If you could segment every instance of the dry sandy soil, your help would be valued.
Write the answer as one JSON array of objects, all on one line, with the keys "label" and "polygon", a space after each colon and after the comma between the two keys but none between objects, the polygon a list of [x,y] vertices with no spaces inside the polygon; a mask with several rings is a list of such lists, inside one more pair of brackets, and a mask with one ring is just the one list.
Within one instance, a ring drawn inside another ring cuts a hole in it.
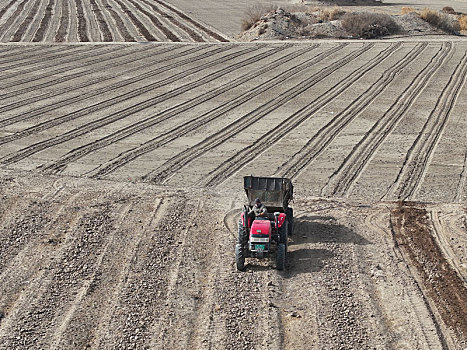
[{"label": "dry sandy soil", "polygon": [[[467,118],[467,42],[462,40],[414,41],[330,41],[291,43],[228,43],[229,32],[216,24],[220,17],[204,17],[183,7],[189,2],[128,0],[87,2],[50,2],[53,16],[39,15],[46,2],[17,0],[0,5],[0,41],[10,41],[15,37],[24,43],[1,43],[0,48],[0,349],[413,349],[465,349],[467,345]],[[248,174],[290,177],[295,185],[295,234],[290,237],[286,271],[278,272],[271,261],[249,260],[246,272],[235,271],[234,248],[239,210],[244,202],[241,177]],[[187,43],[147,43],[151,36],[158,41],[168,41],[163,27]],[[87,37],[89,41],[147,41],[143,43],[73,43]],[[68,6],[70,17],[54,16]],[[39,34],[41,43],[29,44]],[[154,14],[153,20],[137,7]],[[228,2],[219,2],[219,14]],[[226,28],[232,19],[224,14]]]}]

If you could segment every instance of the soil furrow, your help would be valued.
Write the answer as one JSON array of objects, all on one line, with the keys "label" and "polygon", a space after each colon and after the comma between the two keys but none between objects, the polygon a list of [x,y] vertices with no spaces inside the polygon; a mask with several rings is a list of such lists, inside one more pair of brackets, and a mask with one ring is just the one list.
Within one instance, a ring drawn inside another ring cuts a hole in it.
[{"label": "soil furrow", "polygon": [[[425,297],[426,306],[431,312],[433,320],[437,326],[437,335],[445,350],[453,347],[451,335],[461,347],[466,345],[467,324],[465,321],[467,317],[467,295],[464,283],[446,260],[430,230],[430,225],[425,208],[421,208],[410,202],[400,202],[397,208],[391,211],[391,224],[395,243],[410,267],[416,271],[413,276]],[[446,331],[447,326],[451,332]]]},{"label": "soil furrow", "polygon": [[283,176],[289,178],[294,178],[320,155],[346,126],[360,114],[377,96],[381,94],[398,75],[423,52],[427,45],[425,42],[418,45],[394,65],[386,70],[378,80],[344,110],[331,119],[332,120],[323,127],[294,155],[277,169],[275,173],[278,176]]},{"label": "soil furrow", "polygon": [[[162,183],[165,181],[177,171],[197,157],[232,137],[239,131],[254,123],[278,107],[307,90],[309,88],[325,78],[325,74],[337,70],[341,63],[335,62],[322,70],[289,89],[278,98],[270,100],[253,111],[243,116],[214,134],[192,147],[171,158],[158,168],[145,175],[143,179],[153,182]],[[318,55],[308,62],[310,66],[321,61],[330,55],[330,51],[337,51],[345,46],[338,46],[334,48]],[[345,59],[346,62],[356,57],[357,53],[364,52],[361,50],[357,50]],[[364,51],[370,48],[365,46]]]},{"label": "soil furrow", "polygon": [[86,15],[84,11],[82,1],[80,0],[74,0],[75,5],[76,7],[78,23],[78,37],[80,42],[88,42],[90,41],[88,35],[87,26]]},{"label": "soil furrow", "polygon": [[[142,209],[136,212],[146,219],[141,221],[141,229],[134,230],[136,226],[127,230],[130,234],[122,235],[121,243],[122,247],[115,250],[120,255],[123,251],[123,258],[119,257],[111,260],[112,268],[116,270],[115,277],[114,286],[110,291],[111,298],[107,298],[101,307],[102,311],[96,321],[95,329],[92,340],[88,343],[91,349],[100,349],[104,348],[107,336],[106,336],[113,319],[118,312],[117,308],[121,299],[123,290],[127,284],[128,278],[132,264],[137,260],[139,252],[150,241],[154,231],[160,224],[161,220],[165,217],[169,201],[166,199],[156,201],[150,208]],[[102,292],[109,292],[101,282]],[[144,207],[148,206],[148,203],[143,203]],[[111,276],[111,273],[106,276]],[[130,221],[128,227],[132,222]]]},{"label": "soil furrow", "polygon": [[[14,97],[51,86],[67,82],[71,84],[67,88],[57,91],[50,91],[39,95],[24,99],[24,98],[16,102],[0,107],[0,113],[4,112],[43,100],[69,93],[78,89],[85,87],[90,87],[96,83],[101,83],[107,80],[113,79],[121,73],[116,72],[105,76],[76,83],[70,83],[75,79],[92,74],[99,71],[102,68],[110,64],[115,68],[123,65],[132,64],[141,60],[151,57],[156,54],[161,55],[176,49],[176,47],[166,47],[154,52],[152,47],[147,47],[140,50],[136,53],[132,51],[127,52],[120,50],[105,52],[100,55],[97,52],[91,56],[92,60],[81,62],[89,70],[80,71],[52,80],[32,86],[18,90],[12,92],[1,96],[0,100]],[[69,72],[82,67],[75,67],[64,67],[54,72]],[[129,74],[145,68],[145,66],[138,66],[125,72]],[[108,54],[111,56],[103,58],[103,56]],[[80,62],[81,59],[74,61],[74,63]],[[171,56],[165,58],[169,60]],[[84,56],[83,60],[88,58]],[[182,51],[179,55],[183,55]]]},{"label": "soil furrow", "polygon": [[134,42],[136,41],[134,37],[130,34],[125,24],[125,23],[116,11],[112,9],[112,7],[106,0],[102,0],[102,3],[106,9],[110,14],[114,20],[116,24],[118,30],[122,36],[125,42]]},{"label": "soil furrow", "polygon": [[465,81],[467,74],[467,51],[451,77],[448,83],[444,88],[436,104],[419,134],[410,148],[398,175],[392,187],[389,191],[389,197],[401,200],[412,200],[421,184],[425,173],[439,140],[443,133],[449,118],[450,113],[461,90],[465,85]]},{"label": "soil furrow", "polygon": [[158,41],[149,31],[144,25],[131,11],[123,2],[119,0],[115,0],[119,5],[124,13],[127,15],[138,30],[144,37],[147,41]]},{"label": "soil furrow", "polygon": [[17,7],[13,14],[0,26],[0,41],[7,42],[9,42],[12,34],[10,32],[12,28],[13,23],[20,18],[21,13],[23,12],[24,8],[26,5],[30,0],[23,0]]},{"label": "soil furrow", "polygon": [[145,4],[151,7],[154,11],[158,13],[165,18],[166,18],[176,26],[183,30],[185,32],[196,42],[205,42],[205,40],[197,33],[194,30],[182,23],[172,16],[160,10],[160,8],[148,1],[144,0],[141,1],[145,3]]},{"label": "soil furrow", "polygon": [[[51,340],[47,332],[41,332],[35,327],[38,322],[50,331],[59,326],[57,318],[65,316],[60,310],[73,300],[92,275],[92,269],[98,261],[100,254],[107,239],[112,236],[114,221],[111,214],[119,207],[105,202],[95,208],[88,209],[88,213],[84,214],[76,225],[76,229],[70,234],[69,238],[60,251],[47,270],[48,278],[41,278],[39,293],[34,291],[34,301],[29,300],[30,305],[14,314],[15,322],[9,321],[8,333],[4,335],[4,343],[12,348],[19,345],[26,347],[35,347],[41,344],[47,343]],[[24,317],[24,313],[28,313],[29,317]],[[24,334],[18,339],[17,334]]]},{"label": "soil furrow", "polygon": [[[268,132],[257,139],[251,144],[243,149],[227,160],[214,170],[204,177],[200,185],[209,187],[218,185],[231,176],[243,166],[253,161],[252,157],[248,158],[248,154],[252,154],[253,150],[257,156],[262,153],[303,123],[327,104],[338,98],[339,95],[349,88],[365,75],[399,49],[400,43],[390,45],[387,49],[382,51],[366,64],[358,68],[349,75],[341,80],[335,85],[306,106],[285,119],[275,128],[276,132],[272,133]],[[353,61],[351,55],[346,63]]]},{"label": "soil furrow", "polygon": [[[165,65],[140,74],[134,77],[123,80],[106,87],[97,89],[73,98],[65,99],[49,105],[38,108],[29,112],[12,116],[0,121],[0,126],[5,126],[13,124],[19,121],[27,120],[41,116],[45,113],[50,112],[60,107],[66,106],[72,103],[81,101],[98,96],[103,93],[121,88],[158,75],[163,72],[180,67],[186,64],[190,64],[193,60],[202,59],[225,50],[225,48],[218,48],[201,54],[197,56],[188,58],[178,62]],[[22,133],[26,136],[36,131],[63,123],[63,122],[87,115],[91,112],[125,101],[162,86],[166,85],[184,77],[182,72],[171,77],[136,89],[128,93],[125,93],[95,104],[39,124],[33,127],[14,134],[13,139],[20,138]],[[197,47],[170,57],[169,61],[182,56],[186,53],[190,54],[204,49]],[[0,138],[0,143],[3,143],[2,138]],[[166,60],[162,58],[160,61]]]},{"label": "soil furrow", "polygon": [[53,9],[55,5],[55,0],[49,0],[45,10],[45,13],[41,21],[39,28],[36,32],[33,39],[31,40],[34,42],[39,42],[43,40],[45,34],[50,22],[51,18],[53,15]]},{"label": "soil furrow", "polygon": [[7,5],[0,10],[0,20],[12,5],[13,6],[18,0],[11,0]]},{"label": "soil furrow", "polygon": [[37,13],[42,0],[36,0],[36,1],[31,9],[25,19],[21,24],[13,36],[11,40],[13,42],[17,42],[21,41],[24,35]]},{"label": "soil furrow", "polygon": [[[131,150],[124,152],[117,157],[108,161],[97,168],[92,170],[88,175],[97,177],[106,175],[112,172],[131,161],[187,133],[205,125],[220,117],[226,112],[235,108],[248,101],[253,97],[268,90],[286,78],[294,75],[301,71],[308,62],[304,64],[300,64],[296,72],[292,69],[272,79],[232,100],[227,102],[204,114],[199,116],[195,119],[186,122],[169,131],[154,138]],[[159,122],[159,118],[171,117],[188,110],[209,99],[216,97],[222,93],[262,74],[268,72],[282,64],[309,51],[313,48],[306,48],[280,58],[274,62],[254,72],[238,78],[219,88],[204,94],[201,98],[197,97],[162,112],[136,124],[131,126],[132,130],[131,134],[134,134],[147,120],[151,123],[147,126],[152,126]],[[104,147],[117,140],[123,139],[119,134],[120,132],[108,136],[99,140],[80,149],[78,156],[80,157],[99,148]],[[72,152],[53,164],[52,170],[58,171],[62,163],[68,162],[69,156],[73,156]],[[126,133],[125,136],[130,134]]]},{"label": "soil furrow", "polygon": [[90,3],[101,33],[103,41],[106,42],[112,42],[113,38],[108,25],[105,19],[99,6],[96,1],[97,0],[90,0]]},{"label": "soil furrow", "polygon": [[192,24],[199,29],[203,31],[210,36],[215,39],[221,42],[229,42],[230,40],[216,33],[205,26],[194,20],[182,12],[176,9],[172,6],[162,1],[158,0],[154,0],[155,2],[159,4],[180,16],[183,19]]},{"label": "soil furrow", "polygon": [[[62,53],[66,53],[71,50],[75,50],[79,52],[84,49],[69,47],[63,48],[57,47],[45,46],[34,50],[28,50],[27,53],[23,58],[21,54],[14,58],[14,63],[0,68],[2,69],[2,73],[10,69],[22,68],[37,64],[39,63],[39,68],[44,60],[53,59],[54,57],[58,58],[62,57]],[[9,74],[5,74],[6,77],[17,75],[20,72],[16,71]],[[9,58],[0,63],[10,63],[13,61]],[[37,58],[40,54],[42,58]],[[21,70],[20,73],[24,73]],[[33,51],[33,53],[28,52]],[[29,71],[32,71],[32,67],[31,69]]]},{"label": "soil furrow", "polygon": [[[308,47],[307,49],[290,54],[292,57],[279,58],[276,63],[270,64],[259,70],[236,79],[204,94],[200,97],[196,97],[147,118],[84,146],[78,148],[69,152],[65,156],[53,163],[45,166],[42,169],[47,172],[54,172],[63,171],[67,164],[80,158],[88,154],[157,124],[161,123],[179,114],[216,97],[223,93],[276,67],[281,64],[309,51]],[[91,176],[103,176],[120,167],[139,156],[148,152],[161,145],[161,141],[164,144],[201,126],[212,120],[212,118],[208,119],[202,115],[197,118],[181,125],[165,134],[161,135],[150,141],[150,146],[147,142],[136,149],[122,155],[88,174]],[[284,48],[277,48],[276,52],[281,52]],[[270,58],[275,52],[269,52],[268,54]],[[249,61],[251,65],[255,61]]]},{"label": "soil furrow", "polygon": [[403,117],[414,101],[424,90],[434,74],[452,54],[452,43],[443,44],[438,52],[416,77],[408,88],[404,91],[384,114],[371,128],[353,149],[351,153],[345,158],[343,162],[330,178],[327,184],[321,189],[321,196],[346,196],[350,190],[352,185],[382,143],[398,123]]},{"label": "soil furrow", "polygon": [[61,15],[60,19],[59,26],[55,35],[54,40],[56,42],[64,42],[66,39],[68,31],[69,19],[70,14],[68,1],[64,0],[62,0],[61,3]]},{"label": "soil furrow", "polygon": [[[85,134],[95,129],[111,123],[132,114],[143,110],[168,99],[179,95],[196,87],[204,84],[230,72],[229,68],[225,68],[212,75],[203,78],[195,82],[186,84],[169,92],[160,95],[156,98],[153,98],[146,101],[111,114],[101,119],[94,121],[50,139],[36,143],[3,158],[4,164],[11,164],[49,147],[53,146],[74,138]],[[38,125],[12,135],[6,136],[0,140],[0,143],[10,142],[12,139],[24,137],[28,135],[63,123],[69,120],[76,119],[77,112],[72,115],[67,115]],[[232,59],[258,49],[254,48],[240,51],[233,54],[227,55],[217,60],[214,60],[207,64],[199,66],[181,73],[181,77],[177,74],[167,79],[172,81],[185,77],[194,73],[214,66],[221,61]],[[81,117],[89,113],[96,110],[96,106],[92,106],[79,111]],[[168,84],[166,80],[162,82],[151,84],[153,86],[157,85],[163,86]],[[109,104],[108,99],[104,104],[113,106],[114,102]],[[132,94],[141,94],[136,89]],[[247,63],[243,60],[242,64]],[[255,59],[256,57],[247,60]],[[103,108],[101,104],[99,107]]]},{"label": "soil furrow", "polygon": [[131,0],[127,0],[130,2],[142,13],[146,15],[159,30],[165,35],[167,39],[173,42],[180,42],[181,40],[172,32],[162,24],[156,16],[151,13],[147,11],[140,5],[135,1]]},{"label": "soil furrow", "polygon": [[123,348],[127,349],[136,348],[148,348],[152,337],[155,325],[159,324],[162,317],[167,317],[166,302],[164,298],[168,290],[169,276],[180,252],[179,244],[180,240],[179,235],[187,228],[191,226],[193,217],[186,213],[192,213],[195,208],[194,204],[189,202],[182,196],[178,196],[177,203],[171,203],[166,216],[160,221],[155,229],[150,231],[141,242],[129,268],[128,274],[125,278],[125,283],[119,295],[117,309],[107,326],[106,338],[99,344],[99,348]]},{"label": "soil furrow", "polygon": [[[12,62],[14,60],[21,60],[24,58],[20,58],[24,55],[28,55],[25,59],[29,57],[35,57],[39,54],[46,50],[51,49],[45,45],[41,47],[33,46],[29,47],[23,46],[3,46],[2,44],[1,48],[2,54],[0,54],[0,64]],[[31,52],[34,52],[34,55],[30,55]],[[1,59],[6,58],[3,60]]]}]

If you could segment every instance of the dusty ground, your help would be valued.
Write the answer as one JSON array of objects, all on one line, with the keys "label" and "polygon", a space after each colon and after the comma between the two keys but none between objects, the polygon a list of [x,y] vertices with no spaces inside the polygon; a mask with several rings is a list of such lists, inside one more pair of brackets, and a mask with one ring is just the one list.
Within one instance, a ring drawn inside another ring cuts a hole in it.
[{"label": "dusty ground", "polygon": [[[4,171],[1,180],[1,224],[0,263],[0,340],[1,348],[94,349],[113,348],[196,349],[301,349],[306,348],[329,349],[462,349],[465,345],[465,293],[460,279],[440,254],[427,250],[431,274],[439,273],[438,264],[444,264],[443,274],[434,278],[440,283],[456,277],[458,285],[447,291],[434,289],[412,262],[410,253],[418,252],[425,228],[436,227],[436,243],[444,247],[447,258],[459,268],[458,272],[466,277],[465,207],[461,205],[429,206],[421,219],[427,223],[416,231],[394,202],[369,205],[333,200],[307,199],[297,187],[295,234],[290,240],[287,270],[279,274],[271,263],[250,261],[246,273],[236,272],[232,250],[241,196],[238,191],[205,191],[149,185],[48,176],[33,176]],[[445,310],[430,302],[433,292],[441,292],[438,296],[451,313],[446,324],[440,316]],[[450,310],[452,291],[456,291],[460,309]],[[406,229],[411,231],[409,241],[402,239]],[[420,209],[411,208],[416,218]]]},{"label": "dusty ground", "polygon": [[[68,2],[70,16],[60,21],[65,2],[50,2],[53,16],[49,18],[38,2],[16,0],[0,5],[0,41],[33,41],[38,34],[44,43],[0,44],[0,349],[181,349],[465,349],[467,345],[467,254],[467,118],[467,41],[443,40],[275,43],[200,43],[225,40],[236,15],[218,16],[229,8],[240,10],[242,2],[206,2],[189,11],[195,2],[127,1]],[[291,177],[295,186],[295,235],[290,238],[286,272],[279,273],[272,262],[248,260],[247,272],[236,272],[233,251],[239,209],[243,203],[242,176],[250,174]],[[52,44],[57,41],[132,41],[169,40],[144,11],[157,4],[169,17],[154,11],[180,39],[198,43]],[[213,17],[199,15],[211,4]]]}]

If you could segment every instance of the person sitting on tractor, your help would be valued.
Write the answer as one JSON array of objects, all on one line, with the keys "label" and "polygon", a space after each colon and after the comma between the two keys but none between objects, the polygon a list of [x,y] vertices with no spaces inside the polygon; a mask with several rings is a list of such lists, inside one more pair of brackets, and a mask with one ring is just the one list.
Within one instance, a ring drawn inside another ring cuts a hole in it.
[{"label": "person sitting on tractor", "polygon": [[248,216],[252,218],[253,219],[257,217],[263,217],[267,216],[267,210],[265,206],[261,202],[259,198],[255,198],[255,203],[251,210],[249,211]]}]

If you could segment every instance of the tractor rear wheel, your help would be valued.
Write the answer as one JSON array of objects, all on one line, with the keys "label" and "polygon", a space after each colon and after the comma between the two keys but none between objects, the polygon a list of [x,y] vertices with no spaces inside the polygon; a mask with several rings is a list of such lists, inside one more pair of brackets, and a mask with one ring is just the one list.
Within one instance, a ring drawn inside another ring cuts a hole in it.
[{"label": "tractor rear wheel", "polygon": [[235,249],[235,255],[237,268],[239,271],[243,271],[245,267],[245,258],[244,249],[242,245],[240,244],[236,244]]},{"label": "tractor rear wheel", "polygon": [[287,224],[288,228],[288,235],[292,236],[293,234],[293,219],[294,221],[293,214],[293,208],[288,208],[286,211]]},{"label": "tractor rear wheel", "polygon": [[287,220],[279,229],[279,243],[281,243],[285,245],[287,252],[288,234],[288,227]]},{"label": "tractor rear wheel", "polygon": [[286,252],[286,248],[285,244],[281,243],[279,243],[277,247],[276,258],[276,266],[277,270],[284,270],[285,266]]},{"label": "tractor rear wheel", "polygon": [[241,246],[246,247],[248,242],[248,235],[246,230],[244,226],[243,225],[241,220],[239,220],[238,227],[238,238],[237,243],[243,245]]}]

